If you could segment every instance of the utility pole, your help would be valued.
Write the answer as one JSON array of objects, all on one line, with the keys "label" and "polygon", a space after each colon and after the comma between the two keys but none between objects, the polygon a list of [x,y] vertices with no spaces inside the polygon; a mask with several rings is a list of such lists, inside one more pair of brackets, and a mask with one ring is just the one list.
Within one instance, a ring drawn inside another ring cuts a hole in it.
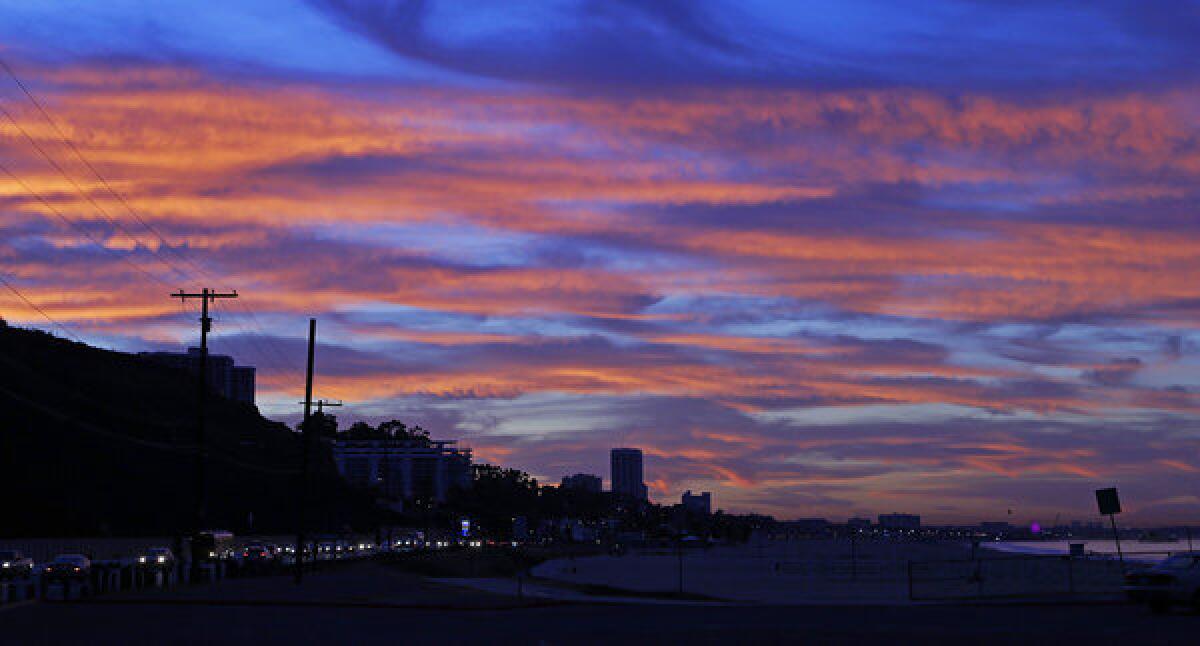
[{"label": "utility pole", "polygon": [[297,536],[295,550],[295,561],[294,580],[297,585],[302,583],[304,554],[306,517],[305,513],[308,502],[310,451],[312,438],[310,429],[316,332],[316,319],[312,318],[309,322],[306,379],[303,421],[301,427],[302,459],[298,497],[297,526]]},{"label": "utility pole", "polygon": [[[342,406],[341,400],[327,400],[322,399],[315,401],[304,401],[298,402],[301,407],[307,405],[311,409],[313,403],[317,403],[317,415],[324,415],[326,406]],[[300,430],[301,442],[305,442],[305,447],[306,455],[311,446],[311,442],[320,442],[320,435],[314,437],[310,435],[306,435],[305,429]],[[308,478],[306,474],[303,482],[299,485],[306,489],[308,485]],[[313,418],[309,417],[305,424],[311,424]],[[305,457],[305,462],[307,466],[307,457]],[[312,558],[316,558],[315,554]],[[324,421],[324,416],[321,420]],[[301,514],[304,514],[301,509]]]},{"label": "utility pole", "polygon": [[194,493],[195,514],[193,531],[197,532],[204,529],[206,518],[207,493],[206,480],[206,406],[209,387],[207,383],[208,361],[207,334],[211,330],[212,320],[209,315],[209,305],[219,299],[233,299],[238,297],[236,291],[221,293],[209,288],[204,288],[198,293],[189,293],[182,290],[170,295],[171,298],[178,298],[185,302],[190,299],[201,299],[201,331],[196,446],[196,459]]}]

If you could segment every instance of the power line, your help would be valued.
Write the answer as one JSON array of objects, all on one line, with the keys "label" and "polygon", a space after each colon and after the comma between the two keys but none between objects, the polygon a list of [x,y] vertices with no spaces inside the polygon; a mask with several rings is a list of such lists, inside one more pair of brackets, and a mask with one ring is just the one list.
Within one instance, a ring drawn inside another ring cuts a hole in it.
[{"label": "power line", "polygon": [[104,177],[82,153],[76,145],[62,130],[43,105],[16,74],[12,68],[4,59],[0,57],[0,66],[4,69],[59,137],[60,139],[89,170],[112,196],[123,205],[127,212],[158,239],[161,244],[160,249],[165,249],[173,254],[183,263],[190,265],[198,274],[203,275],[207,273],[203,268],[175,250],[165,237],[154,227],[137,213],[122,194],[116,191]]},{"label": "power line", "polygon": [[[26,192],[67,225],[77,230],[97,247],[114,258],[125,263],[131,268],[157,284],[169,288],[174,287],[137,263],[129,256],[119,253],[106,245],[80,223],[71,219],[51,203],[43,196],[11,171],[7,166],[0,162],[0,171],[6,175]],[[254,332],[248,330],[239,322],[235,320],[234,324],[253,341]],[[267,359],[270,354],[260,348],[256,351],[260,358]],[[280,357],[285,356],[278,349],[274,349],[275,354]],[[285,365],[281,371],[285,373],[289,370]],[[290,368],[294,373],[296,368]],[[73,337],[82,342],[78,337]]]},{"label": "power line", "polygon": [[[115,190],[111,184],[87,158],[79,148],[63,131],[44,105],[21,79],[4,59],[0,57],[0,65],[20,89],[58,136],[60,140],[122,206],[136,220],[160,242],[159,250],[165,250],[191,268],[200,276],[209,281],[217,281],[213,274],[172,246],[168,240],[148,221],[139,214],[122,194]],[[299,373],[300,369],[278,346],[258,321],[252,310],[236,302],[235,307],[244,310],[248,315],[252,324],[260,331],[261,336],[244,328],[235,321],[235,325],[250,337],[250,342],[254,345],[256,336],[261,338],[267,348],[281,360],[285,368]],[[177,267],[159,258],[162,263],[192,283],[192,277]],[[137,240],[129,231],[119,227],[133,239]],[[93,203],[106,216],[108,214]],[[17,125],[10,115],[8,119]],[[153,255],[155,250],[148,247]]]},{"label": "power line", "polygon": [[82,225],[70,219],[40,194],[13,173],[7,166],[0,162],[0,170],[20,186],[26,192],[31,195],[46,208],[68,225],[77,230],[99,248],[116,258],[125,262],[138,272],[155,282],[170,289],[171,285],[135,263],[128,256],[118,253],[99,240]]},{"label": "power line", "polygon": [[[83,189],[73,177],[59,164],[15,118],[0,102],[0,111],[29,142],[42,158],[56,170],[75,190],[83,199],[90,203],[99,215],[111,225],[137,244],[141,242],[136,236],[108,213],[88,192]],[[152,256],[170,270],[185,279],[189,278],[186,273],[173,266],[155,253],[153,249],[147,246]]]},{"label": "power line", "polygon": [[[213,274],[172,246],[162,233],[136,211],[126,198],[117,191],[65,133],[43,104],[20,78],[6,61],[0,58],[0,64],[57,135],[59,139],[125,209],[137,221],[160,242],[157,251],[152,245],[144,245],[154,259],[188,282],[194,282],[189,272],[165,258],[163,252],[168,252],[199,275],[215,280]],[[262,360],[273,354],[282,372],[299,374],[300,370],[259,322],[253,311],[243,305],[234,304],[248,315],[249,321],[259,332],[249,329],[235,319],[233,324],[245,334],[248,341]],[[114,218],[66,172],[1,103],[0,108],[9,122],[21,132],[37,152],[74,187],[77,193],[90,203],[103,218],[137,244],[142,243],[133,233]],[[117,254],[74,223],[38,195],[38,199],[62,219],[83,232],[93,243],[127,262],[141,273],[163,285],[167,284],[122,255]],[[5,167],[4,171],[30,193],[35,192]]]},{"label": "power line", "polygon": [[14,285],[0,273],[0,283],[3,283],[7,288],[32,309],[36,311],[73,340],[80,343],[85,343],[82,339],[63,324],[57,321],[42,308],[28,298]]}]

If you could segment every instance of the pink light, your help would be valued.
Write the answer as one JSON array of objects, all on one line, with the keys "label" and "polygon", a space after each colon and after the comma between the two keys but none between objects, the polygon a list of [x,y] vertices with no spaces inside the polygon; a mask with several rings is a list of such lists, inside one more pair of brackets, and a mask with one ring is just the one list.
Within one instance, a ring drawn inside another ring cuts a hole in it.
[{"label": "pink light", "polygon": [[1030,527],[1031,533],[1036,534],[1040,533],[1041,529],[1039,523],[1033,522]]}]

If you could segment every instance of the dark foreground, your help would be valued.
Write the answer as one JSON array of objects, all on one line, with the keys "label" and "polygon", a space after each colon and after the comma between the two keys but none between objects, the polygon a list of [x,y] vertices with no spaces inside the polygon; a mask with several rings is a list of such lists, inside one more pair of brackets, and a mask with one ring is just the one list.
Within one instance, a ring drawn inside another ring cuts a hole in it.
[{"label": "dark foreground", "polygon": [[25,644],[495,644],[782,643],[865,643],[865,639],[896,643],[1046,643],[1063,638],[1069,643],[1196,643],[1200,620],[1191,616],[1148,618],[1135,608],[872,608],[868,607],[724,608],[625,606],[572,606],[502,610],[436,610],[416,609],[145,605],[123,606],[80,604],[67,607],[44,607],[6,612],[1,623],[4,643]]},{"label": "dark foreground", "polygon": [[1097,644],[1196,643],[1200,635],[1200,616],[1180,612],[1169,616],[1152,616],[1142,607],[1119,605],[1004,606],[776,607],[568,604],[520,607],[514,599],[430,584],[417,576],[370,564],[313,577],[298,590],[284,577],[223,583],[219,586],[119,596],[93,602],[41,603],[0,610],[0,644],[560,644],[793,643],[1082,643]]}]

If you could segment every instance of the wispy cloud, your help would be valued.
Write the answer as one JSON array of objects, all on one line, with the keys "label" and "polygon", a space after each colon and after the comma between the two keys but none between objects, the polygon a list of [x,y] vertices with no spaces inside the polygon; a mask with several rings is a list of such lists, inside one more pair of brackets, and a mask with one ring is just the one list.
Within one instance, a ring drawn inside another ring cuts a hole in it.
[{"label": "wispy cloud", "polygon": [[[1181,518],[1197,508],[1172,492],[1196,484],[1196,316],[1200,311],[1200,230],[1193,215],[1200,172],[1200,125],[1191,13],[1181,4],[1136,13],[1125,3],[1085,3],[1050,12],[1030,4],[937,2],[925,16],[874,15],[832,6],[816,17],[753,4],[573,2],[463,11],[439,2],[364,3],[312,2],[290,13],[274,5],[215,4],[203,20],[237,31],[278,24],[259,50],[191,27],[175,11],[106,4],[89,17],[3,6],[3,53],[50,109],[65,133],[125,201],[117,199],[73,155],[13,84],[0,82],[0,101],[17,122],[0,121],[0,155],[22,185],[0,176],[1,267],[38,306],[97,341],[128,350],[183,345],[193,335],[193,320],[165,292],[198,280],[193,262],[243,294],[236,308],[220,308],[214,346],[259,366],[263,403],[273,414],[289,411],[299,386],[293,363],[307,316],[321,318],[320,379],[323,394],[351,401],[344,415],[415,417],[440,434],[464,434],[484,455],[554,479],[565,470],[604,470],[604,450],[615,443],[645,446],[657,497],[709,486],[732,509],[766,508],[786,516],[908,509],[969,520],[986,512],[988,491],[1034,513],[1087,513],[1086,488],[1115,479],[1139,493],[1144,518]],[[142,31],[100,29],[51,53],[38,33],[101,17],[104,25],[145,24]],[[42,324],[21,302],[1,301],[9,321]],[[40,157],[22,130],[66,169],[73,183]],[[302,50],[287,44],[316,33],[326,45]]]}]

